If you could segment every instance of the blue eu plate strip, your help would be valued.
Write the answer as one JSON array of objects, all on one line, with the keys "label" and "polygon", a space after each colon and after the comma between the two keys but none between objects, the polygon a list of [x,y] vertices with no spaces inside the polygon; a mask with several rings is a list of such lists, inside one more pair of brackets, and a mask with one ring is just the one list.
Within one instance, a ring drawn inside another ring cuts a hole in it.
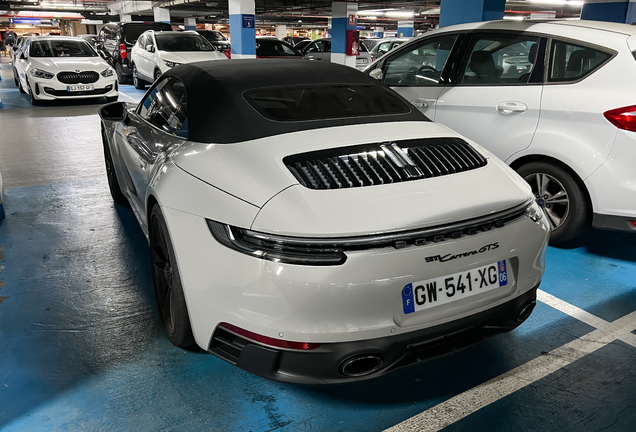
[{"label": "blue eu plate strip", "polygon": [[402,293],[403,306],[404,314],[412,313],[415,311],[414,298],[412,284],[408,284],[403,288]]}]

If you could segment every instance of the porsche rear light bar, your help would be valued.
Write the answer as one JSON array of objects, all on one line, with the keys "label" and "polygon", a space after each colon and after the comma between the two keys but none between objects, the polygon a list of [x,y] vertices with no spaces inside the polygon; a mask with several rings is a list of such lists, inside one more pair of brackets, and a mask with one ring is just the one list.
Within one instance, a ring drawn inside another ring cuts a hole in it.
[{"label": "porsche rear light bar", "polygon": [[248,339],[267,345],[279,348],[302,350],[313,350],[319,348],[321,344],[319,343],[292,342],[265,336],[249,331],[228,323],[224,322],[218,325],[227,331],[233,332]]},{"label": "porsche rear light bar", "polygon": [[603,113],[604,117],[614,125],[620,129],[636,132],[636,105],[632,105],[607,111]]},{"label": "porsche rear light bar", "polygon": [[126,59],[127,57],[127,52],[126,45],[122,43],[120,45],[120,58],[122,59]]}]

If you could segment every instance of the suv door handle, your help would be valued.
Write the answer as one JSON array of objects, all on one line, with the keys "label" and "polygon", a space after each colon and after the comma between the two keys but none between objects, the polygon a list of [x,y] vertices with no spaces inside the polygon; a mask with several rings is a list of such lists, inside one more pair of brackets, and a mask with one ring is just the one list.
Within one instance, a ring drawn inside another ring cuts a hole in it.
[{"label": "suv door handle", "polygon": [[510,115],[516,113],[521,113],[526,111],[528,107],[524,104],[520,102],[512,101],[506,101],[498,104],[496,108],[500,113],[506,115]]}]

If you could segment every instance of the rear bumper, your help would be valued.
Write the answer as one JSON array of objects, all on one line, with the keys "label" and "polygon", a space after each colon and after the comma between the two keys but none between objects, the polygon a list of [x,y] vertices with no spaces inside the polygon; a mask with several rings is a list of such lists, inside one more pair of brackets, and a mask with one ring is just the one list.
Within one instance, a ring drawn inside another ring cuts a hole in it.
[{"label": "rear bumper", "polygon": [[593,213],[593,221],[592,223],[594,228],[607,230],[620,231],[636,232],[636,227],[633,223],[636,219],[636,215],[630,217]]},{"label": "rear bumper", "polygon": [[[207,351],[247,371],[263,377],[279,381],[304,384],[328,384],[349,382],[378,377],[395,369],[460,349],[485,338],[512,330],[525,321],[535,306],[537,286],[527,292],[507,302],[477,314],[436,326],[403,334],[367,340],[336,343],[325,343],[315,350],[307,351],[279,349],[247,339],[229,330],[219,327],[215,331]],[[360,362],[357,370],[353,367],[349,372],[358,372],[357,377],[344,372],[345,365],[356,365],[350,360],[363,359],[371,370],[365,373],[366,364]]]}]

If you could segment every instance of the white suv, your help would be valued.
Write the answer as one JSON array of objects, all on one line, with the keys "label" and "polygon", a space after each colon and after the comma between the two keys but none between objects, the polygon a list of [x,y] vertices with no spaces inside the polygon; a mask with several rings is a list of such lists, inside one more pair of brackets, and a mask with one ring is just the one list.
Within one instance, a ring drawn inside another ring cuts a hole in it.
[{"label": "white suv", "polygon": [[484,146],[517,170],[530,184],[552,227],[551,241],[555,244],[577,236],[589,221],[598,228],[636,232],[636,116],[636,92],[630,83],[636,69],[636,26],[603,22],[554,20],[517,22],[501,21],[464,24],[433,31],[404,44],[379,59],[366,70],[371,76],[382,80],[416,106],[430,118],[451,128]]},{"label": "white suv", "polygon": [[226,56],[220,52],[202,36],[195,32],[179,32],[165,31],[159,32],[149,29],[140,36],[131,51],[133,82],[136,88],[143,89],[147,83],[152,83],[163,73],[175,66],[181,64],[209,60],[227,60]]}]

